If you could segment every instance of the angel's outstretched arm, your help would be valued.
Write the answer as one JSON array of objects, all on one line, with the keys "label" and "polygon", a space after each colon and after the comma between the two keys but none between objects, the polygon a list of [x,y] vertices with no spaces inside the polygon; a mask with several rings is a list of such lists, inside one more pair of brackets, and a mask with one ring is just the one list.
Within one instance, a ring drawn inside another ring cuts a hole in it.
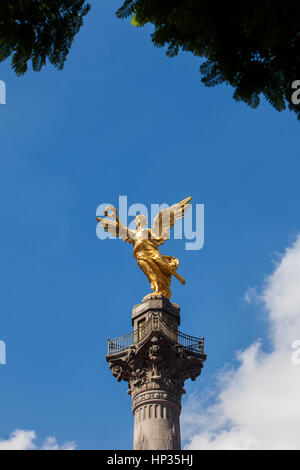
[{"label": "angel's outstretched arm", "polygon": [[[134,243],[135,237],[135,231],[128,228],[121,222],[117,214],[117,210],[114,206],[110,206],[106,208],[104,213],[107,218],[96,217],[96,219],[103,227],[105,231],[111,233],[115,236],[120,238],[124,241],[126,241],[130,243]],[[111,218],[115,218],[115,220],[110,220]]]}]

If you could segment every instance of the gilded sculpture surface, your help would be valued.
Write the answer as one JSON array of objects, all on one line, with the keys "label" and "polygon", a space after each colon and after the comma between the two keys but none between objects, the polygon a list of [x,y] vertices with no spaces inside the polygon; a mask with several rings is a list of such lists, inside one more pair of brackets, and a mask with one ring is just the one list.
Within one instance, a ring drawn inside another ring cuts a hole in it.
[{"label": "gilded sculpture surface", "polygon": [[133,255],[137,260],[137,264],[146,275],[154,292],[150,293],[147,297],[154,295],[160,295],[169,299],[171,296],[171,292],[170,288],[172,275],[178,279],[182,284],[186,284],[184,278],[176,272],[179,264],[179,260],[172,256],[161,255],[158,247],[162,245],[166,240],[170,238],[170,231],[176,221],[184,217],[186,211],[190,205],[191,196],[168,208],[162,210],[155,218],[152,228],[147,228],[147,218],[143,215],[136,215],[135,222],[137,226],[136,230],[129,229],[120,221],[116,208],[112,206],[107,207],[105,211],[106,218],[96,217],[97,221],[100,222],[104,229],[109,232],[134,246]]}]

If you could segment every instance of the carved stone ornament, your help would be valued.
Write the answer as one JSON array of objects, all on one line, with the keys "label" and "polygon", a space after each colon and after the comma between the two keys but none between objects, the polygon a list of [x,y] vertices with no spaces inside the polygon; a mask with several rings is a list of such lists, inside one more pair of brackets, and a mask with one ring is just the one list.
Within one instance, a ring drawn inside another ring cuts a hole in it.
[{"label": "carved stone ornament", "polygon": [[128,392],[134,399],[139,393],[150,390],[158,390],[162,389],[174,395],[179,401],[184,391],[184,384],[185,380],[190,379],[194,380],[200,375],[205,357],[186,352],[181,345],[172,343],[162,334],[153,331],[146,340],[139,345],[133,345],[127,350],[106,357],[111,371],[118,381],[124,380],[128,382],[129,386]]}]

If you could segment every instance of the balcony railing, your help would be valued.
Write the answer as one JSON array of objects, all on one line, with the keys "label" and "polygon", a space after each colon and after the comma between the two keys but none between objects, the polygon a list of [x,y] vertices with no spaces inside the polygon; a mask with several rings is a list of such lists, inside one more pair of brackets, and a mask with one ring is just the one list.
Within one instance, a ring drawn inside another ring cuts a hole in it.
[{"label": "balcony railing", "polygon": [[124,351],[134,344],[138,344],[146,338],[151,331],[160,331],[171,341],[180,345],[187,350],[199,354],[204,354],[204,338],[199,338],[188,335],[185,334],[168,326],[162,319],[160,319],[158,314],[152,314],[152,317],[137,330],[132,331],[130,334],[113,339],[108,339],[108,355]]}]

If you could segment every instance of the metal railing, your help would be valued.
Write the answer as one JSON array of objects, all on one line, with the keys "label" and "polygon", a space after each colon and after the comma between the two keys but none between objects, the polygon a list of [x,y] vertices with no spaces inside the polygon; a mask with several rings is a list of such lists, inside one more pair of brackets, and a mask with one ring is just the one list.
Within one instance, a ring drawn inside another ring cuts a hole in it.
[{"label": "metal railing", "polygon": [[160,331],[171,341],[180,345],[186,350],[200,354],[204,354],[204,338],[199,338],[188,335],[170,327],[161,319],[157,313],[153,313],[151,317],[138,329],[133,331],[127,335],[122,336],[111,340],[108,337],[108,355],[124,351],[133,345],[139,343],[153,331]]},{"label": "metal railing", "polygon": [[108,354],[112,354],[115,353],[120,352],[127,349],[132,345],[134,344],[134,339],[135,333],[134,331],[127,335],[121,336],[112,340],[108,337]]}]

